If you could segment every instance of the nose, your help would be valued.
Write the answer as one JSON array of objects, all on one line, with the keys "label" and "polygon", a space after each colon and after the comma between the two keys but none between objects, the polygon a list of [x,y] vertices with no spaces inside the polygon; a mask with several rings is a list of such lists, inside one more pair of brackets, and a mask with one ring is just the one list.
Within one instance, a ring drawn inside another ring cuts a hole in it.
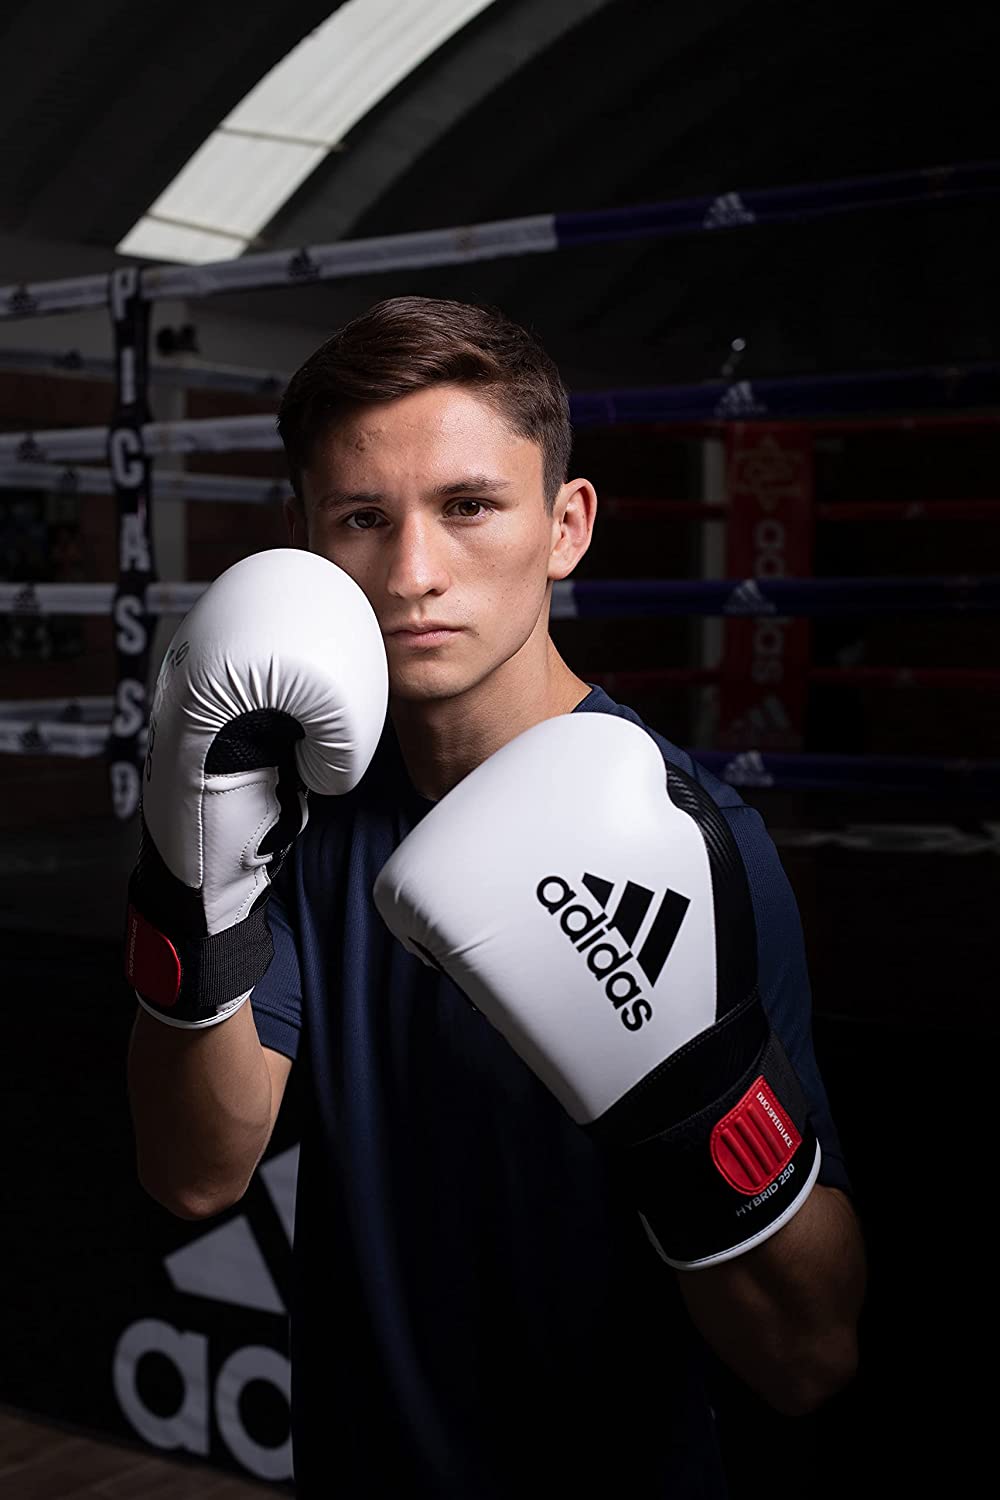
[{"label": "nose", "polygon": [[415,600],[430,594],[439,595],[444,593],[450,582],[445,555],[445,541],[435,516],[412,512],[402,520],[389,544],[388,569],[386,580],[386,593],[397,598]]}]

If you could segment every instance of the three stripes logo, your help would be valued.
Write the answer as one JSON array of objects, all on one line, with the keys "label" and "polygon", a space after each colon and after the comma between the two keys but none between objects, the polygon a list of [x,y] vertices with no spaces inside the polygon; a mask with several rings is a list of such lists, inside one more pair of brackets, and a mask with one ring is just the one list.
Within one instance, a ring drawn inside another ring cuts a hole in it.
[{"label": "three stripes logo", "polygon": [[[218,1439],[241,1467],[262,1481],[281,1482],[294,1478],[290,1428],[291,1372],[287,1351],[287,1292],[290,1276],[299,1149],[297,1145],[269,1158],[259,1167],[252,1194],[253,1214],[240,1213],[196,1236],[163,1258],[170,1289],[157,1316],[141,1316],[123,1330],[113,1355],[113,1387],[124,1418],[142,1439],[163,1451],[182,1450],[205,1460],[212,1456]],[[187,1327],[167,1320],[172,1308]]]},{"label": "three stripes logo", "polygon": [[708,230],[720,228],[734,227],[756,222],[756,214],[744,203],[740,193],[732,192],[717,196],[710,205],[703,219],[703,227]]},{"label": "three stripes logo", "polygon": [[773,615],[777,613],[777,605],[765,595],[756,579],[749,578],[740,582],[731,592],[723,604],[722,613],[726,615]]},{"label": "three stripes logo", "polygon": [[303,248],[290,257],[286,265],[286,275],[290,280],[298,282],[315,281],[320,279],[321,273],[320,266],[310,254],[308,249]]},{"label": "three stripes logo", "polygon": [[736,754],[725,766],[721,774],[721,779],[733,786],[772,787],[774,783],[774,776],[768,768],[761,753],[755,749]]},{"label": "three stripes logo", "polygon": [[[586,966],[603,988],[626,1029],[636,1033],[653,1015],[653,1006],[643,991],[643,981],[626,965],[634,963],[651,988],[655,987],[676,940],[691,899],[669,888],[654,907],[656,892],[628,879],[610,916],[615,883],[585,872],[581,883],[600,908],[596,912],[578,900],[578,894],[561,875],[545,876],[536,889],[537,900],[552,915],[558,917],[559,926],[579,953],[586,955]],[[645,934],[637,953],[632,951],[645,927]]]},{"label": "three stripes logo", "polygon": [[737,419],[765,415],[769,409],[760,397],[750,381],[739,381],[730,385],[715,406],[714,415],[720,418],[730,418]]}]

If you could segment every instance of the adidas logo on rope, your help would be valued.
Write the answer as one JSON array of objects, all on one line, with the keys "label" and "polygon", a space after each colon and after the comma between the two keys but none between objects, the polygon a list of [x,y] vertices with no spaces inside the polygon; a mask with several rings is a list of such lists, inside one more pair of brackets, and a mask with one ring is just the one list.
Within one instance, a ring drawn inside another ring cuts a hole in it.
[{"label": "adidas logo on rope", "polygon": [[306,281],[315,281],[320,279],[321,268],[306,248],[302,248],[288,259],[285,270],[289,280],[301,282]]},{"label": "adidas logo on rope", "polygon": [[765,415],[768,407],[757,395],[749,381],[740,381],[731,385],[717,403],[714,410],[714,416],[721,418],[737,418]]},{"label": "adidas logo on rope", "polygon": [[[578,894],[561,875],[545,876],[536,889],[537,900],[554,917],[579,954],[586,954],[586,965],[599,983],[603,983],[606,997],[614,1007],[627,1031],[637,1032],[653,1016],[653,1007],[642,991],[642,981],[625,965],[634,961],[650,987],[655,987],[679,933],[690,899],[668,888],[656,909],[638,955],[631,949],[649,915],[656,893],[628,879],[612,916],[607,911],[614,889],[613,882],[585,872],[581,882],[599,906],[597,912],[578,901]],[[617,947],[607,934],[617,933],[622,941]]]},{"label": "adidas logo on rope", "polygon": [[755,579],[750,578],[743,581],[733,589],[723,605],[722,613],[728,615],[755,615],[768,614],[773,615],[777,613],[777,607],[774,602],[766,598]]},{"label": "adidas logo on rope", "polygon": [[769,787],[774,786],[774,777],[768,769],[759,751],[753,750],[739,753],[727,763],[720,778],[732,786]]},{"label": "adidas logo on rope", "polygon": [[718,196],[712,202],[704,217],[703,227],[708,230],[718,228],[727,228],[756,222],[756,214],[745,205],[740,194],[733,192]]}]

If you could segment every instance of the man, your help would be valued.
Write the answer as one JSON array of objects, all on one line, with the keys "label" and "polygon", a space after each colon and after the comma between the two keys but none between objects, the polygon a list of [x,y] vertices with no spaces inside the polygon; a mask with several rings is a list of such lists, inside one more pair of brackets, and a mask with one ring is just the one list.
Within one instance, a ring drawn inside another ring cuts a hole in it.
[{"label": "man", "polygon": [[[286,506],[292,544],[353,579],[374,615],[384,643],[390,715],[372,756],[372,726],[380,723],[377,670],[359,619],[371,703],[362,683],[265,701],[326,757],[303,833],[289,793],[288,739],[271,733],[267,749],[207,752],[233,786],[247,763],[283,766],[272,812],[261,861],[291,845],[275,888],[214,904],[209,941],[223,944],[265,912],[274,958],[238,972],[221,1004],[213,980],[184,1020],[157,1025],[156,978],[148,980],[129,1061],[142,1181],[160,1201],[188,1218],[215,1214],[240,1198],[266,1146],[293,1063],[305,1070],[291,1321],[293,1445],[298,1493],[305,1500],[398,1494],[484,1500],[548,1493],[708,1497],[726,1493],[703,1371],[704,1342],[779,1412],[809,1412],[851,1378],[864,1274],[862,1242],[810,1037],[809,990],[795,901],[758,814],[661,736],[642,735],[722,818],[744,864],[755,920],[759,995],[805,1097],[820,1164],[817,1183],[749,1249],[664,1265],[612,1160],[454,981],[395,941],[373,905],[373,886],[393,853],[515,738],[558,716],[602,714],[639,725],[638,717],[577,677],[559,655],[547,629],[552,583],[569,575],[589,546],[597,508],[592,484],[566,477],[571,439],[566,394],[553,363],[530,335],[493,310],[415,297],[384,301],[323,344],[291,381],[278,414],[295,496]],[[300,600],[279,584],[267,631],[326,640],[305,576]],[[356,706],[351,767],[335,766],[326,700],[341,693]],[[178,903],[149,901],[137,879],[132,904],[164,932]],[[155,846],[178,820],[156,810],[154,778],[146,787]],[[183,849],[171,867],[189,889],[205,875],[181,870]],[[141,956],[148,923],[139,915],[129,930]],[[531,797],[531,784],[508,787],[507,798]],[[434,885],[434,857],[417,883]]]}]

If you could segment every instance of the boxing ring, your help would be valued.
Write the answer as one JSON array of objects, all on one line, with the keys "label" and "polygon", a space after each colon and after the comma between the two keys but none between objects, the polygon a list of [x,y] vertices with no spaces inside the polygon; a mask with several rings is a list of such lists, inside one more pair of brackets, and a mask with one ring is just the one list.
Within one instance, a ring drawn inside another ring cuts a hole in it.
[{"label": "boxing ring", "polygon": [[[198,472],[175,466],[188,457],[279,453],[273,416],[247,415],[152,422],[148,405],[152,385],[276,401],[289,372],[151,360],[150,305],[256,287],[294,287],[384,270],[547,253],[569,254],[577,244],[680,234],[752,233],[754,226],[1000,192],[1000,163],[976,164],[589,213],[553,215],[306,248],[201,267],[122,267],[108,275],[0,288],[0,321],[29,321],[107,306],[113,355],[17,348],[0,351],[0,369],[110,382],[108,425],[0,433],[0,492],[69,496],[78,505],[113,504],[118,570],[115,580],[56,581],[24,577],[0,582],[0,620],[8,646],[44,670],[46,642],[58,621],[108,621],[106,691],[0,700],[0,753],[6,766],[108,768],[73,848],[62,825],[14,831],[0,860],[10,977],[26,987],[42,954],[64,989],[93,1003],[58,1013],[69,1044],[49,1083],[65,1105],[86,1110],[77,1064],[84,1058],[112,1099],[89,1136],[102,1165],[86,1184],[106,1215],[107,1235],[83,1243],[84,1195],[74,1141],[59,1142],[70,1206],[49,1204],[26,1164],[14,1181],[20,1213],[35,1229],[16,1255],[21,1274],[53,1278],[51,1325],[32,1343],[37,1309],[13,1310],[13,1337],[27,1350],[13,1393],[27,1408],[57,1410],[90,1429],[134,1436],[162,1450],[200,1456],[287,1489],[291,1476],[285,1331],[297,1143],[294,1089],[258,1178],[238,1210],[196,1230],[168,1217],[135,1186],[120,1064],[132,1018],[123,984],[108,1005],[127,871],[132,861],[158,622],[185,614],[211,579],[159,579],[150,522],[160,502],[237,506],[276,516],[288,488],[273,477]],[[815,632],[911,621],[997,630],[1000,560],[980,539],[1000,519],[1000,496],[885,496],[874,476],[867,495],[832,496],[817,477],[825,444],[977,437],[1000,444],[1000,364],[742,379],[735,345],[726,373],[716,382],[570,394],[583,474],[589,445],[611,431],[690,445],[700,456],[700,478],[689,493],[623,493],[598,482],[598,534],[608,531],[607,556],[625,557],[630,537],[657,527],[659,554],[636,542],[627,574],[601,574],[601,542],[575,577],[553,587],[553,635],[572,668],[670,735],[673,705],[693,757],[764,810],[793,881],[817,960],[817,1004],[824,1017],[861,1016],[871,996],[851,989],[837,923],[848,919],[832,875],[808,862],[821,847],[853,881],[849,914],[859,944],[880,941],[864,922],[888,878],[879,856],[909,860],[915,872],[950,854],[951,886],[899,915],[894,941],[967,897],[974,877],[1000,854],[1000,756],[898,751],[853,753],[817,737],[837,698],[926,701],[957,692],[988,706],[1000,700],[1000,668],[988,661],[867,661],[851,640],[816,659]],[[980,538],[961,570],[816,573],[828,537],[871,536],[873,527],[909,538],[929,529]],[[26,1079],[14,1089],[29,1133],[46,1131],[43,1105]],[[904,953],[900,985],[913,984],[926,954]],[[653,660],[636,662],[628,650],[638,628]],[[53,891],[74,889],[72,912],[53,909]],[[687,573],[667,577],[662,555],[686,558]],[[865,1138],[860,1122],[844,1131],[848,1153]],[[25,1019],[19,1047],[29,1051],[33,1032]],[[60,1357],[67,1330],[77,1356]],[[86,1277],[98,1295],[76,1295]]]}]

